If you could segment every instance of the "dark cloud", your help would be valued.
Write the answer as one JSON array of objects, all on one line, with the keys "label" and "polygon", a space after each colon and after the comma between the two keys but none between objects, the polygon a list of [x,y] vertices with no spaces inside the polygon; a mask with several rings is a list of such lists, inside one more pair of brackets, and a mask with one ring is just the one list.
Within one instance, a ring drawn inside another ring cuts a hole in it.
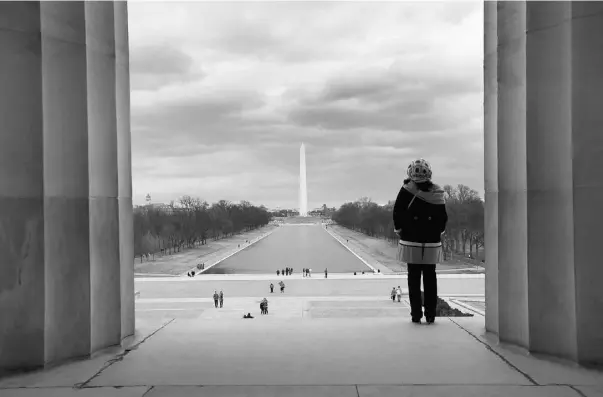
[{"label": "dark cloud", "polygon": [[394,63],[390,68],[375,69],[343,74],[325,82],[321,91],[315,94],[307,93],[299,93],[296,101],[295,94],[287,93],[290,105],[289,120],[300,125],[334,129],[372,128],[381,130],[428,131],[456,128],[463,121],[439,108],[438,102],[481,91],[481,86],[475,83],[478,79],[474,76],[458,76],[422,78],[419,74],[412,74],[402,69],[398,63]]}]

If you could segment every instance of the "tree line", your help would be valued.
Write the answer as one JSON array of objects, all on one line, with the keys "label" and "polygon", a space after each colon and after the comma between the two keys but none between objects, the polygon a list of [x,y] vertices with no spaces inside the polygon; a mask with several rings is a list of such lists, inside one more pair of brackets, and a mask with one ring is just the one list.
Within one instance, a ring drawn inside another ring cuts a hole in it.
[{"label": "tree line", "polygon": [[157,253],[168,254],[181,251],[184,247],[193,247],[207,243],[207,238],[216,240],[267,225],[271,217],[267,209],[263,206],[255,206],[245,200],[236,205],[226,200],[221,200],[216,203],[210,204],[203,200],[189,196],[182,196],[177,203],[172,202],[168,205],[161,207],[150,205],[134,208],[134,248],[136,257],[146,258]]},{"label": "tree line", "polygon": [[[455,253],[468,254],[476,257],[479,248],[484,246],[484,202],[479,196],[478,192],[465,185],[460,184],[455,187],[446,184],[443,188],[445,193],[448,221],[445,234],[443,236],[443,247],[446,256]],[[395,201],[391,200],[385,205],[379,205],[373,202],[367,196],[355,201],[343,204],[332,216],[333,221],[347,228],[375,237],[385,238],[393,243],[397,243],[398,237],[394,231],[393,218],[393,209]]]}]

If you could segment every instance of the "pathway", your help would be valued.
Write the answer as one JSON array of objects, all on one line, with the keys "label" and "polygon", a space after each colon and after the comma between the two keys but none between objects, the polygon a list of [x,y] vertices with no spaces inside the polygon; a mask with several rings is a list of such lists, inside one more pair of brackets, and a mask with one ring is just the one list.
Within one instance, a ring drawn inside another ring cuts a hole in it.
[{"label": "pathway", "polygon": [[127,350],[106,353],[89,360],[73,363],[43,371],[0,380],[0,396],[5,397],[54,396],[119,397],[194,397],[374,397],[443,396],[462,397],[599,397],[603,396],[603,373],[541,360],[500,346],[488,335],[484,334],[484,319],[480,316],[465,318],[437,318],[435,325],[415,325],[410,322],[407,305],[373,300],[318,299],[310,297],[301,304],[271,299],[270,315],[242,320],[234,310],[197,306],[192,315],[174,312],[154,314],[137,309],[137,320],[144,330]]}]

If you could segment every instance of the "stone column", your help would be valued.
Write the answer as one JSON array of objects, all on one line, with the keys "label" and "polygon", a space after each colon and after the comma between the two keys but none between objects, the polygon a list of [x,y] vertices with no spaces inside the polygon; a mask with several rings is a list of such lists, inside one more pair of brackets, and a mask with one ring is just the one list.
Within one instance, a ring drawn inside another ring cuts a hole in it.
[{"label": "stone column", "polygon": [[121,296],[119,240],[117,152],[116,103],[116,84],[114,8],[113,2],[85,2],[88,79],[88,124],[89,138],[88,143],[90,187],[90,262],[91,302],[92,314],[91,319],[92,349],[95,350],[120,343],[121,335]]},{"label": "stone column", "polygon": [[[499,313],[488,313],[487,331],[497,332],[501,342],[521,345],[531,352],[570,359],[583,364],[603,364],[603,293],[598,283],[603,277],[603,269],[600,265],[600,231],[603,220],[603,156],[603,115],[601,111],[603,86],[603,7],[600,3],[574,2],[499,2],[497,9],[498,62],[497,149],[489,150],[495,114],[491,102],[492,87],[486,84],[485,131],[486,153],[486,182],[494,162],[498,167],[498,234],[486,238],[498,241],[498,281],[494,284],[491,272],[487,273],[487,286],[498,286],[498,295],[487,290],[487,310],[497,303]],[[493,74],[488,51],[493,40],[491,5],[485,7],[486,79]],[[493,211],[492,196],[486,196],[487,211]],[[498,317],[498,332],[493,324],[493,315]]]},{"label": "stone column", "polygon": [[485,292],[487,297],[486,324],[486,329],[490,332],[498,333],[498,165],[497,142],[498,83],[497,78],[497,2],[487,1],[484,4],[484,122],[484,161],[485,173],[485,235],[486,257],[485,261],[486,273],[486,279]]},{"label": "stone column", "polygon": [[572,2],[571,45],[571,82],[572,86],[571,109],[572,115],[571,124],[572,134],[571,147],[573,183],[574,249],[574,260],[576,312],[577,322],[577,355],[580,362],[586,364],[603,364],[603,289],[600,284],[603,279],[603,268],[601,256],[603,225],[603,54],[603,2]]},{"label": "stone column", "polygon": [[570,43],[571,7],[569,2],[527,2],[526,53],[526,122],[527,218],[528,271],[529,289],[528,297],[529,317],[529,348],[531,352],[575,359],[576,334],[573,262],[573,217],[571,131],[571,47]]},{"label": "stone column", "polygon": [[117,166],[118,170],[119,243],[120,252],[121,282],[121,339],[134,334],[134,244],[133,221],[132,189],[131,153],[130,105],[129,52],[127,3],[122,2],[114,2],[115,28],[116,73]]},{"label": "stone column", "polygon": [[41,2],[42,72],[43,126],[45,273],[45,298],[43,302],[45,307],[45,363],[90,354],[90,324],[89,209],[87,86],[86,43],[86,31],[84,15],[84,4],[80,2]]},{"label": "stone column", "polygon": [[[76,357],[84,357],[101,348],[119,344],[123,336],[132,335],[134,322],[132,264],[133,258],[129,124],[129,94],[127,52],[127,15],[125,2],[115,6],[110,2],[0,2],[0,163],[0,339],[0,374],[7,371],[30,369]],[[126,198],[118,210],[118,191]],[[122,185],[118,190],[118,167]]]},{"label": "stone column", "polygon": [[44,362],[44,278],[44,179],[43,156],[42,77],[40,28],[40,4],[36,2],[0,2],[0,121],[0,215],[0,308],[0,371],[41,366]]},{"label": "stone column", "polygon": [[526,2],[498,2],[497,9],[498,53],[498,102],[497,127],[498,175],[498,287],[499,335],[501,340],[525,347],[529,346],[528,323],[527,218],[526,143],[525,139],[526,129],[526,55],[525,48]]}]

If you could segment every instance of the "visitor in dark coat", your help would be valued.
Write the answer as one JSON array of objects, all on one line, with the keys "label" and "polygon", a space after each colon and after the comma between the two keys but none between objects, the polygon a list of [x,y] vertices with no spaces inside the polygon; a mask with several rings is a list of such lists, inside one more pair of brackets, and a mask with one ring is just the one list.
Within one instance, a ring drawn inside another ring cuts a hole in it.
[{"label": "visitor in dark coat", "polygon": [[395,231],[400,237],[398,253],[398,259],[408,265],[408,276],[409,298],[411,306],[411,315],[413,323],[420,323],[423,316],[421,301],[421,273],[423,277],[425,303],[425,316],[428,323],[433,323],[436,315],[437,293],[436,264],[442,261],[442,249],[441,236],[445,230],[448,219],[445,206],[444,191],[438,186],[431,182],[432,172],[429,163],[423,159],[418,159],[409,165],[407,171],[408,179],[404,180],[404,185],[400,190],[394,206],[393,217]]}]

